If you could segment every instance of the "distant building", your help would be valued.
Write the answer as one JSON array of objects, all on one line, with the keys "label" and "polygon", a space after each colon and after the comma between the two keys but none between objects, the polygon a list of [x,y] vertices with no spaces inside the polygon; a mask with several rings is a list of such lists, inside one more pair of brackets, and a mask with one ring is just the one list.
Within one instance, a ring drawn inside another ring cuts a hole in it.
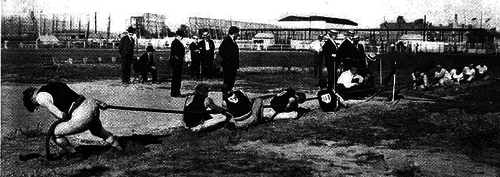
[{"label": "distant building", "polygon": [[278,28],[278,26],[276,25],[262,23],[246,22],[229,20],[221,19],[206,18],[194,17],[189,17],[188,25],[190,29],[187,31],[190,33],[189,36],[196,35],[201,35],[201,33],[206,31],[210,32],[213,39],[223,39],[227,34],[227,32],[230,26],[236,26],[242,29],[261,29]]},{"label": "distant building", "polygon": [[166,37],[166,25],[165,23],[166,17],[163,15],[149,13],[145,13],[141,16],[134,16],[130,18],[130,25],[137,29],[137,34],[139,38],[148,38],[146,39],[155,38],[161,38]]}]

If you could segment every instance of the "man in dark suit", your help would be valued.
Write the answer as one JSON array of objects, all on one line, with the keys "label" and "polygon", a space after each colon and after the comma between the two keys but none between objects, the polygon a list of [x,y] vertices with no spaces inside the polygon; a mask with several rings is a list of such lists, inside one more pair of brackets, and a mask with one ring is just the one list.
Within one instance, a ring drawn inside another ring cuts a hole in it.
[{"label": "man in dark suit", "polygon": [[122,84],[130,84],[130,78],[131,66],[132,62],[134,59],[134,54],[133,52],[135,44],[135,41],[132,36],[135,32],[135,30],[131,25],[127,30],[128,34],[122,37],[120,43],[119,48],[119,52],[122,62]]},{"label": "man in dark suit", "polygon": [[201,63],[199,40],[198,36],[193,36],[193,41],[189,46],[189,48],[191,56],[191,64],[190,68],[191,72],[191,77],[194,79],[199,79],[200,77],[200,61]]},{"label": "man in dark suit", "polygon": [[212,78],[213,63],[215,46],[213,40],[210,39],[210,35],[208,32],[204,32],[202,35],[203,40],[200,42],[200,46],[201,50],[200,51],[201,57],[202,73],[202,77],[204,77],[208,79]]},{"label": "man in dark suit", "polygon": [[354,36],[354,32],[350,30],[345,34],[345,39],[341,44],[338,50],[338,56],[341,61],[344,65],[344,68],[347,69],[354,65],[354,59],[357,54],[358,53],[356,48],[354,45],[352,38]]},{"label": "man in dark suit", "polygon": [[177,97],[181,96],[180,90],[181,86],[181,79],[183,66],[184,62],[185,50],[183,43],[181,41],[185,35],[183,30],[178,30],[177,32],[176,30],[176,35],[175,39],[171,42],[170,60],[169,62],[173,70],[172,76],[171,89],[171,97]]},{"label": "man in dark suit", "polygon": [[228,35],[222,42],[219,48],[219,55],[221,56],[222,60],[221,65],[223,69],[224,79],[224,80],[223,84],[226,85],[228,90],[233,89],[234,85],[236,79],[237,69],[239,69],[239,50],[238,46],[235,41],[237,38],[239,34],[239,28],[235,26],[231,26],[229,29]]},{"label": "man in dark suit", "polygon": [[154,49],[153,46],[148,46],[146,49],[146,53],[145,53],[140,57],[138,62],[136,64],[138,69],[142,76],[143,81],[141,82],[146,83],[147,83],[148,79],[147,76],[148,72],[151,72],[152,76],[152,83],[155,83],[157,78],[157,73],[153,56]]},{"label": "man in dark suit", "polygon": [[330,30],[327,35],[323,37],[327,39],[326,40],[322,48],[322,52],[325,62],[325,66],[327,67],[328,75],[328,89],[334,89],[335,87],[336,71],[336,65],[338,61],[337,56],[337,48],[338,50],[336,43],[333,41],[336,39],[338,32],[335,30]]}]

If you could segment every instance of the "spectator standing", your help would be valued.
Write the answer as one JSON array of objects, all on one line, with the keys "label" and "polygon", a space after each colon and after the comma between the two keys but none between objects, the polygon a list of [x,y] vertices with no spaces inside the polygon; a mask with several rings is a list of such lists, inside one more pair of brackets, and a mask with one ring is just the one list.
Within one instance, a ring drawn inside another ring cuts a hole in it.
[{"label": "spectator standing", "polygon": [[209,79],[213,78],[213,68],[214,54],[215,46],[213,40],[210,39],[210,33],[205,31],[202,35],[202,40],[199,45],[200,45],[201,62],[202,68],[202,77]]},{"label": "spectator standing", "polygon": [[189,48],[191,56],[191,67],[190,65],[191,77],[194,79],[200,79],[200,66],[201,62],[200,50],[199,39],[197,35],[193,36],[193,40],[192,42],[189,46]]},{"label": "spectator standing", "polygon": [[334,30],[330,30],[327,35],[323,36],[326,38],[324,44],[322,48],[322,53],[324,58],[325,66],[327,67],[328,75],[328,88],[331,89],[335,89],[335,85],[334,85],[336,77],[336,70],[337,66],[335,65],[339,64],[340,59],[339,61],[337,54],[338,50],[337,44],[333,41],[337,38],[338,32],[339,31]]},{"label": "spectator standing", "polygon": [[322,53],[323,39],[323,35],[318,35],[317,40],[313,41],[310,45],[310,49],[313,51],[314,71],[314,77],[320,78],[322,77],[323,67],[323,58]]},{"label": "spectator standing", "polygon": [[234,85],[236,79],[237,71],[239,68],[239,49],[237,44],[236,41],[238,37],[239,33],[239,28],[235,26],[231,26],[228,31],[228,35],[222,42],[219,48],[219,55],[221,56],[222,60],[221,65],[223,69],[224,80],[223,84],[226,85],[228,90],[233,89]]},{"label": "spectator standing", "polygon": [[185,35],[183,30],[177,30],[175,39],[171,42],[170,60],[169,62],[173,70],[172,76],[171,87],[171,97],[177,97],[181,96],[180,90],[181,86],[182,72],[184,63],[185,49],[183,44],[181,41]]},{"label": "spectator standing", "polygon": [[148,46],[146,49],[146,53],[145,53],[140,57],[138,62],[135,64],[139,65],[139,70],[142,76],[143,83],[147,83],[148,79],[148,73],[151,72],[152,76],[152,83],[156,83],[157,77],[157,72],[154,60],[153,53],[156,50],[152,47],[154,46]]},{"label": "spectator standing", "polygon": [[135,41],[133,37],[135,30],[131,25],[127,30],[127,35],[123,36],[120,41],[119,50],[120,57],[122,61],[122,75],[121,80],[122,78],[122,84],[126,84],[124,85],[130,84],[131,66],[132,63],[134,59],[134,53]]},{"label": "spectator standing", "polygon": [[338,54],[340,58],[341,62],[343,62],[345,68],[349,68],[354,65],[354,61],[353,61],[358,52],[357,51],[356,47],[354,45],[352,38],[354,36],[354,32],[350,30],[345,33],[345,39],[341,44],[338,49]]}]

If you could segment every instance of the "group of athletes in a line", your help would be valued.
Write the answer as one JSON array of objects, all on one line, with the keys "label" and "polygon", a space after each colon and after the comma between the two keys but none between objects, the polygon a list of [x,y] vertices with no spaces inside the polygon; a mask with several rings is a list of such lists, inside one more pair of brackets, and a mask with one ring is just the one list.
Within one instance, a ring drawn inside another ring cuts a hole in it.
[{"label": "group of athletes in a line", "polygon": [[[296,92],[293,88],[285,89],[274,95],[269,95],[250,99],[242,90],[224,86],[221,87],[223,101],[221,106],[214,103],[213,98],[209,97],[209,87],[205,84],[198,84],[194,89],[194,94],[186,98],[183,118],[186,128],[196,132],[200,132],[225,127],[231,129],[242,129],[262,123],[279,119],[297,119],[302,114],[311,109],[300,108],[299,104],[306,102],[306,95],[301,92]],[[103,128],[100,118],[100,109],[105,110],[109,107],[104,101],[86,97],[77,93],[66,84],[61,82],[53,82],[37,88],[31,87],[24,90],[23,95],[23,101],[24,105],[28,111],[33,112],[37,109],[42,107],[47,109],[50,113],[60,121],[49,134],[54,137],[54,143],[60,147],[71,157],[79,154],[75,149],[74,145],[70,143],[66,136],[80,133],[89,130],[91,134],[100,138],[120,152],[123,148],[113,134]],[[321,79],[319,83],[321,90],[318,92],[317,97],[321,110],[328,112],[336,111],[343,106],[347,106],[342,98],[332,90],[327,88],[327,80]],[[264,105],[264,99],[270,99],[270,105]]]}]

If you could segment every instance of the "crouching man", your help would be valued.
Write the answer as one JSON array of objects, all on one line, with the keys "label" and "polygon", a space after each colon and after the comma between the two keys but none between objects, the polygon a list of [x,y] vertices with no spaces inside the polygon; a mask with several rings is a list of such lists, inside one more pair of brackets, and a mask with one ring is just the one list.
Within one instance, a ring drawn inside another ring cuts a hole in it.
[{"label": "crouching man", "polygon": [[317,99],[319,103],[320,107],[320,109],[324,112],[333,112],[338,111],[341,107],[347,108],[348,106],[343,98],[333,90],[332,89],[328,89],[327,85],[327,81],[324,79],[320,79],[318,83],[319,88],[320,86],[320,91],[318,91],[317,95]]},{"label": "crouching man", "polygon": [[270,120],[287,119],[295,119],[299,118],[299,113],[306,112],[306,110],[302,111],[298,106],[298,104],[304,103],[306,98],[305,93],[297,92],[293,89],[288,88],[282,91],[273,97],[270,103],[272,109],[266,109],[264,112],[264,116]]},{"label": "crouching man", "polygon": [[215,104],[212,98],[208,97],[209,90],[207,84],[198,84],[195,88],[194,95],[188,97],[184,106],[184,111],[187,111],[184,114],[183,120],[187,128],[191,129],[193,131],[197,132],[216,129],[222,127],[226,125],[233,127],[235,122],[231,122],[232,115],[228,114],[226,109],[222,107]]},{"label": "crouching man", "polygon": [[52,115],[59,120],[60,123],[56,125],[53,131],[54,140],[56,144],[68,153],[72,154],[76,154],[76,151],[74,147],[65,136],[80,133],[90,129],[91,134],[101,138],[117,150],[121,151],[122,148],[116,138],[109,132],[104,129],[100,120],[100,109],[106,110],[107,104],[98,100],[85,97],[76,93],[64,83],[60,82],[53,82],[37,88],[31,87],[26,89],[23,93],[23,101],[24,105],[28,111],[32,112],[40,107],[47,108]]},{"label": "crouching man", "polygon": [[223,101],[223,106],[227,108],[229,113],[233,116],[236,129],[237,128],[247,128],[253,125],[264,122],[262,114],[263,102],[261,98],[255,98],[254,100],[250,100],[244,92],[240,90],[231,90],[226,86],[222,87],[223,98],[224,102]]}]

